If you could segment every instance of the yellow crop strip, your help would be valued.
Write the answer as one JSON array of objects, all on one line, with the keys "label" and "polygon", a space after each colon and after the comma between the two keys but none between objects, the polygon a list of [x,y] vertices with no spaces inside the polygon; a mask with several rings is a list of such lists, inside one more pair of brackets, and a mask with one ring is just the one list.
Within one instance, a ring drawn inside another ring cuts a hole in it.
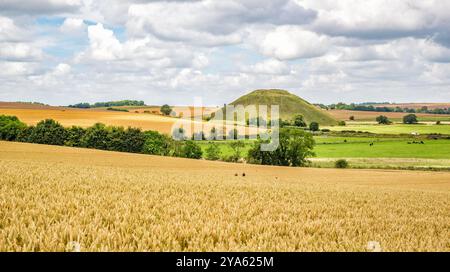
[{"label": "yellow crop strip", "polygon": [[192,160],[20,143],[0,142],[0,251],[69,251],[75,242],[82,251],[340,251],[365,251],[370,240],[378,242],[383,251],[450,251],[450,173],[440,172],[320,169],[271,167]]}]

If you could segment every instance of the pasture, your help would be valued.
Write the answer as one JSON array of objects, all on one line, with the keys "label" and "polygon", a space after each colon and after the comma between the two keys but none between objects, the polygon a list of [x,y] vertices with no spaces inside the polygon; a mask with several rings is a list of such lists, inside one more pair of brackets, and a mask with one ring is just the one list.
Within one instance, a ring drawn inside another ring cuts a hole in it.
[{"label": "pasture", "polygon": [[365,170],[347,170],[279,167],[233,164],[82,149],[8,142],[0,142],[0,251],[62,251],[70,249],[71,242],[79,242],[81,251],[366,251],[368,241],[378,241],[383,251],[450,251],[450,172],[440,172]]},{"label": "pasture", "polygon": [[[403,112],[384,112],[362,111],[338,110],[329,110],[326,112],[338,120],[349,121],[350,116],[354,116],[355,121],[375,121],[376,117],[382,115],[386,116],[393,121],[400,122],[404,116],[408,114]],[[435,122],[439,120],[442,121],[450,121],[450,115],[438,114],[419,113],[415,113],[421,123],[422,122],[432,121]]]},{"label": "pasture", "polygon": [[[339,141],[333,139],[322,138],[318,143],[314,149],[318,158],[418,158],[441,159],[450,159],[450,140],[427,140],[401,139],[372,139],[356,138],[355,140],[352,138],[347,138],[347,142]],[[419,143],[423,141],[423,145]]]},{"label": "pasture", "polygon": [[384,125],[372,124],[353,122],[348,122],[346,126],[337,126],[323,127],[333,131],[337,131],[350,130],[368,132],[379,134],[409,134],[413,133],[426,134],[446,134],[450,135],[450,125],[446,124],[437,125],[433,124],[400,124],[396,123],[389,125]]}]

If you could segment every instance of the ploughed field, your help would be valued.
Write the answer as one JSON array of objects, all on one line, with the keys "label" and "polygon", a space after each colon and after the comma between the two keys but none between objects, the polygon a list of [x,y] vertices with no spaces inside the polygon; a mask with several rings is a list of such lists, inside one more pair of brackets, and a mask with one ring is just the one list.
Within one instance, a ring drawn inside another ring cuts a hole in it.
[{"label": "ploughed field", "polygon": [[0,141],[0,251],[63,251],[71,248],[71,242],[79,242],[81,251],[163,251],[235,251],[240,250],[263,251],[365,251],[369,241],[378,241],[383,251],[450,251],[450,172],[441,172],[291,168],[238,164],[153,156]]}]

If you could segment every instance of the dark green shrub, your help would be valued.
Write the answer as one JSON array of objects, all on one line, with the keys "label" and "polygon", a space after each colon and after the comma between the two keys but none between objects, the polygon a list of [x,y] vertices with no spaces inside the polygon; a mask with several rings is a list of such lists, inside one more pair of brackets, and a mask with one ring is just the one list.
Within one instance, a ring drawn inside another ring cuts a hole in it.
[{"label": "dark green shrub", "polygon": [[172,155],[173,142],[174,142],[171,138],[165,135],[163,135],[155,131],[147,131],[144,133],[145,137],[145,142],[143,148],[143,153],[154,155],[156,155],[167,156]]},{"label": "dark green shrub", "polygon": [[311,134],[302,130],[294,129],[281,129],[279,135],[279,143],[278,148],[274,151],[262,151],[261,145],[269,141],[258,140],[248,152],[248,162],[266,165],[295,166],[304,166],[308,164],[307,157],[314,156],[313,148],[315,144],[315,142]]},{"label": "dark green shrub", "polygon": [[377,120],[378,124],[389,124],[393,123],[388,119],[389,118],[383,115],[379,115],[381,116],[376,117],[376,122]]},{"label": "dark green shrub", "polygon": [[219,145],[213,142],[210,142],[207,149],[205,150],[206,154],[206,159],[209,160],[219,160],[221,156],[221,151]]},{"label": "dark green shrub", "polygon": [[294,126],[301,127],[306,127],[307,125],[305,121],[304,120],[302,115],[296,115],[294,118],[293,122]]},{"label": "dark green shrub", "polygon": [[50,119],[45,119],[47,120],[40,121],[36,126],[31,132],[31,133],[28,137],[28,141],[34,143],[42,144],[57,145],[64,145],[65,140],[66,142],[67,133],[64,127],[54,120]]},{"label": "dark green shrub", "polygon": [[319,129],[319,123],[315,122],[311,122],[309,126],[309,129],[312,131],[318,131]]},{"label": "dark green shrub", "polygon": [[30,137],[32,135],[33,131],[36,128],[33,126],[30,126],[26,127],[22,130],[19,133],[16,140],[20,142],[31,142]]},{"label": "dark green shrub", "polygon": [[86,131],[84,128],[77,126],[73,126],[67,129],[66,130],[67,134],[66,136],[66,140],[64,144],[64,145],[69,146],[76,147],[80,147],[82,146],[81,141],[82,137],[83,137]]},{"label": "dark green shrub", "polygon": [[202,153],[203,153],[200,146],[193,141],[188,140],[183,143],[181,150],[181,157],[188,158],[196,159],[200,159],[202,157]]},{"label": "dark green shrub", "polygon": [[81,139],[81,146],[89,148],[101,149],[106,150],[108,149],[108,135],[109,133],[105,125],[101,123],[97,123],[87,129],[85,133]]},{"label": "dark green shrub", "polygon": [[408,114],[403,117],[403,123],[408,124],[416,124],[418,123],[417,116],[414,114]]},{"label": "dark green shrub", "polygon": [[16,116],[12,116],[0,115],[0,139],[3,140],[13,141],[17,140],[18,137],[22,130],[23,130],[27,127],[26,124],[22,123]]},{"label": "dark green shrub", "polygon": [[162,114],[166,115],[166,116],[170,115],[171,111],[172,113],[172,109],[169,105],[165,104],[166,105],[161,106],[160,110]]},{"label": "dark green shrub", "polygon": [[335,162],[335,167],[338,168],[348,168],[349,166],[349,164],[347,160],[343,159],[340,159]]}]

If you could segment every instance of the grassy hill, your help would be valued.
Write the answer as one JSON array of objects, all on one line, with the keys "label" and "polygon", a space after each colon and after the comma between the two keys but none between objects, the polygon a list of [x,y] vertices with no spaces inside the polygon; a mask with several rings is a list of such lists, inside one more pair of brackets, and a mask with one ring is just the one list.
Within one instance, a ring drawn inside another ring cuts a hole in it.
[{"label": "grassy hill", "polygon": [[319,123],[322,125],[334,125],[338,122],[325,111],[320,109],[299,97],[284,90],[272,89],[267,90],[256,90],[239,98],[231,103],[233,105],[279,105],[280,109],[280,118],[284,120],[292,120],[294,116],[299,114],[303,115],[307,123],[314,121]]}]

